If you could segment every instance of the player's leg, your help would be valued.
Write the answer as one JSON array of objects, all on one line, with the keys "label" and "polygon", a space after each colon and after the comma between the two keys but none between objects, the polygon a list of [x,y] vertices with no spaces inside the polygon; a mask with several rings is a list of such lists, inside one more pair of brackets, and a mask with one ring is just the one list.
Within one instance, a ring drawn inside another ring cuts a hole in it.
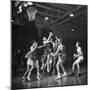
[{"label": "player's leg", "polygon": [[53,70],[52,74],[54,75],[55,74],[56,62],[57,57],[55,55],[53,58]]},{"label": "player's leg", "polygon": [[60,58],[60,55],[59,57],[61,60],[60,65],[63,72],[63,75],[61,76],[67,76],[67,74],[65,68],[63,64],[65,60],[63,59],[65,59],[63,55],[63,58]]},{"label": "player's leg", "polygon": [[33,62],[33,60],[31,60],[31,69],[30,67],[29,72],[27,78],[29,80],[31,80],[30,77],[32,71],[34,67]]},{"label": "player's leg", "polygon": [[27,69],[24,74],[23,77],[24,80],[26,76],[29,71],[30,66],[28,65],[27,64]]},{"label": "player's leg", "polygon": [[72,73],[74,73],[76,62],[75,60],[72,66]]},{"label": "player's leg", "polygon": [[46,63],[47,65],[47,72],[49,72],[50,68],[49,70],[49,66],[50,54],[49,56],[48,54]]},{"label": "player's leg", "polygon": [[40,80],[40,76],[39,69],[39,64],[38,60],[36,60],[36,64],[37,72],[37,79]]},{"label": "player's leg", "polygon": [[44,68],[45,63],[46,55],[43,55],[42,58],[41,63],[42,61],[41,70],[45,69]]},{"label": "player's leg", "polygon": [[58,61],[56,65],[57,75],[56,79],[61,78],[60,69],[61,58],[58,58]]}]

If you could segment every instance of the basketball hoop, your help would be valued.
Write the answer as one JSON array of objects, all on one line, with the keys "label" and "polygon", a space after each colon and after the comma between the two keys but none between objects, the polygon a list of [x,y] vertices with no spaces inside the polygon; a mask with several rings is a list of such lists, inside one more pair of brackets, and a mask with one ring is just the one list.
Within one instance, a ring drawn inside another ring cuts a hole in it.
[{"label": "basketball hoop", "polygon": [[28,20],[31,21],[35,20],[35,16],[37,12],[37,9],[33,7],[29,7],[27,8]]}]

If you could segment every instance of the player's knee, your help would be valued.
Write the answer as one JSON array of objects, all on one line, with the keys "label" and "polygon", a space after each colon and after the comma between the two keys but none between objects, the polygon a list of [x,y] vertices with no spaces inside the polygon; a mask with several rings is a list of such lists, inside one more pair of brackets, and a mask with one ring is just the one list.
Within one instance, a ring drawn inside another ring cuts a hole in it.
[{"label": "player's knee", "polygon": [[57,68],[59,65],[59,61],[56,65]]}]

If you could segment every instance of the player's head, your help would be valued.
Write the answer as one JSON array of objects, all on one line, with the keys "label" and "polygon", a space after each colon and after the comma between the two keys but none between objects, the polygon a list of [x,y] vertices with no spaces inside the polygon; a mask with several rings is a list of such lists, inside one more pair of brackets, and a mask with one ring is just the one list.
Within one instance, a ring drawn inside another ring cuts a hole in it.
[{"label": "player's head", "polygon": [[58,42],[58,40],[55,40],[56,45]]},{"label": "player's head", "polygon": [[43,41],[46,41],[48,39],[45,37],[43,37]]},{"label": "player's head", "polygon": [[51,31],[49,34],[53,35],[53,33]]},{"label": "player's head", "polygon": [[35,47],[36,45],[37,47],[37,42],[34,40],[32,45]]},{"label": "player's head", "polygon": [[76,47],[79,47],[80,46],[80,42],[76,42]]}]

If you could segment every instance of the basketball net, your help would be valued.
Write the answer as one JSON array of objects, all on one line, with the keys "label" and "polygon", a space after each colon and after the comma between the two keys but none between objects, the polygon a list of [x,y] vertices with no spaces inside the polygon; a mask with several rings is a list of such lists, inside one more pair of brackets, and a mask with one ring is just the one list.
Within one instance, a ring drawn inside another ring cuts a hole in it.
[{"label": "basketball net", "polygon": [[28,20],[31,21],[35,20],[35,16],[37,12],[37,9],[33,7],[29,7],[27,8]]}]

